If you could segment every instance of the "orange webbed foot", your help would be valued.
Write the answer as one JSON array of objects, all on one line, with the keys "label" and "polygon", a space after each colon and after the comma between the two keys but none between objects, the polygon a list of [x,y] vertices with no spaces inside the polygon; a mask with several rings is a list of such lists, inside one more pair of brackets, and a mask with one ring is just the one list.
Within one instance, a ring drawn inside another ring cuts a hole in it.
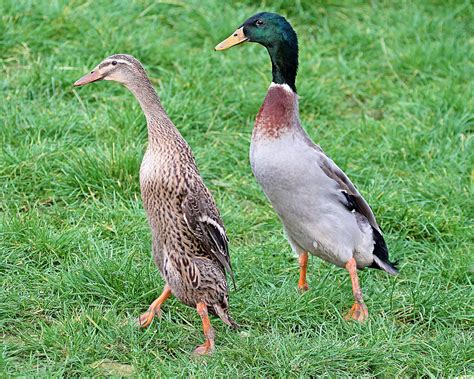
[{"label": "orange webbed foot", "polygon": [[151,323],[155,315],[158,315],[159,318],[161,318],[161,308],[162,307],[158,306],[156,308],[152,309],[150,309],[142,314],[139,318],[137,323],[140,327],[144,328],[148,327]]},{"label": "orange webbed foot", "polygon": [[303,282],[305,283],[298,283],[298,291],[301,293],[303,293],[309,290],[309,287],[307,282]]},{"label": "orange webbed foot", "polygon": [[161,316],[161,305],[168,299],[171,294],[170,286],[166,285],[163,290],[162,294],[149,306],[148,310],[139,317],[137,321],[137,325],[143,328],[148,327],[151,323],[155,315]]},{"label": "orange webbed foot", "polygon": [[362,291],[361,290],[359,284],[357,272],[357,263],[355,259],[351,258],[346,264],[345,266],[349,273],[351,278],[353,294],[354,296],[355,302],[351,309],[345,317],[346,321],[352,319],[360,322],[365,322],[368,318],[368,311],[367,307],[363,301]]},{"label": "orange webbed foot", "polygon": [[215,343],[214,342],[215,332],[211,325],[209,320],[207,306],[205,302],[201,302],[196,305],[196,309],[202,320],[203,330],[205,337],[205,342],[194,350],[192,354],[193,357],[199,356],[212,355],[214,348]]},{"label": "orange webbed foot", "polygon": [[344,320],[352,320],[350,319],[360,322],[365,322],[368,318],[368,309],[365,303],[354,303],[352,307],[346,315]]},{"label": "orange webbed foot", "polygon": [[193,351],[192,356],[196,357],[201,356],[209,356],[213,354],[214,350],[214,344],[209,341],[206,341],[204,344],[197,346],[195,350]]}]

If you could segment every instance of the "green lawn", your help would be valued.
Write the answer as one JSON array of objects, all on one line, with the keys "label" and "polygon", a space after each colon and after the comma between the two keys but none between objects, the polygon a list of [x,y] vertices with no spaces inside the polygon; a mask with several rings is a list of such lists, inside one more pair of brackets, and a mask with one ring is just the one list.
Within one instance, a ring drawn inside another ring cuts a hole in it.
[{"label": "green lawn", "polygon": [[[471,189],[473,158],[470,138],[474,123],[474,10],[470,1],[398,1],[388,2],[310,1],[241,1],[224,2],[216,0],[111,2],[0,0],[0,142],[0,237],[0,330],[1,340],[0,376],[90,376],[102,374],[154,376],[300,377],[309,375],[340,376],[449,376],[474,374],[472,259],[473,199]],[[346,171],[372,206],[384,231],[393,260],[399,260],[401,273],[396,279],[376,270],[365,270],[359,275],[371,318],[364,326],[341,319],[353,303],[348,273],[311,257],[309,279],[310,291],[301,296],[297,291],[298,267],[278,220],[252,176],[247,156],[253,122],[271,80],[270,61],[264,48],[253,43],[217,54],[212,48],[250,16],[263,9],[285,14],[300,36],[300,68],[297,82],[302,122],[312,137]],[[192,147],[205,182],[213,192],[227,227],[238,289],[230,292],[231,312],[243,329],[234,332],[215,318],[217,352],[211,359],[190,359],[190,351],[203,340],[199,315],[174,299],[165,304],[161,321],[157,319],[148,330],[138,330],[131,323],[160,292],[164,284],[151,259],[149,230],[140,198],[138,172],[147,137],[144,116],[132,95],[116,83],[102,82],[75,90],[71,84],[107,56],[114,53],[131,53],[143,62],[171,118]]]}]

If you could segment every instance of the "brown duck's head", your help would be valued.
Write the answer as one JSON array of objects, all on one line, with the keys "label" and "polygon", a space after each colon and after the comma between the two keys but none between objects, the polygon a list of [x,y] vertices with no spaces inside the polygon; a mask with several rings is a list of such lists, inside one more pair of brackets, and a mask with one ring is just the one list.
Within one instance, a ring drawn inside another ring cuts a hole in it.
[{"label": "brown duck's head", "polygon": [[116,81],[125,85],[137,80],[137,78],[146,77],[145,70],[139,61],[131,55],[123,54],[114,54],[105,59],[99,64],[89,73],[85,75],[75,82],[73,86],[82,86],[94,82],[102,80],[109,80]]}]

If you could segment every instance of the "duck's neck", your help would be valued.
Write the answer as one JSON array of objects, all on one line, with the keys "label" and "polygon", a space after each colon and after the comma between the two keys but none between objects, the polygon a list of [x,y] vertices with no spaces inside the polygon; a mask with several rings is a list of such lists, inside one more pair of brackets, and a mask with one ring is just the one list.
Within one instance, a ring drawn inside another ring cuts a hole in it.
[{"label": "duck's neck", "polygon": [[298,109],[298,95],[286,84],[272,83],[262,106],[256,118],[253,135],[253,139],[275,139],[280,137],[287,133],[291,133],[300,128]]},{"label": "duck's neck", "polygon": [[298,45],[296,40],[282,40],[267,47],[272,63],[272,67],[273,83],[280,84],[287,84],[295,93],[297,92],[295,83],[298,66]]},{"label": "duck's neck", "polygon": [[273,80],[263,104],[256,118],[253,139],[273,139],[278,138],[286,133],[296,129],[300,129],[298,110],[298,97],[296,91],[295,81],[298,67],[298,46],[295,33],[291,38],[281,40],[266,46],[272,61],[272,68]]},{"label": "duck's neck", "polygon": [[140,105],[145,115],[147,123],[149,143],[151,144],[158,143],[163,138],[171,134],[169,133],[175,134],[176,129],[166,112],[162,106],[160,100],[149,79],[145,77],[139,80],[126,84],[127,88],[134,94]]}]

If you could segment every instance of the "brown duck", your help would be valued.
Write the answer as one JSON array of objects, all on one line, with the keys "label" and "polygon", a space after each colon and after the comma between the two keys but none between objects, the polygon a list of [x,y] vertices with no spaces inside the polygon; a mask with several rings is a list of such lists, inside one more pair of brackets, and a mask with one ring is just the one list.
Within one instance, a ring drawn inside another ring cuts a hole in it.
[{"label": "brown duck", "polygon": [[217,315],[225,323],[233,327],[238,327],[230,316],[228,309],[228,291],[226,279],[226,271],[234,280],[228,249],[228,241],[221,217],[212,196],[201,178],[190,148],[166,113],[141,63],[131,55],[117,54],[107,58],[86,75],[74,83],[75,87],[101,80],[112,80],[123,84],[135,95],[146,117],[148,130],[148,145],[140,169],[140,183],[142,199],[151,229],[153,258],[166,284],[162,293],[139,319],[139,324],[143,327],[150,325],[155,314],[160,315],[161,304],[172,294],[185,304],[196,308],[202,320],[205,338],[205,342],[194,350],[195,354],[211,354],[214,348],[214,330],[210,323],[208,312]]}]

